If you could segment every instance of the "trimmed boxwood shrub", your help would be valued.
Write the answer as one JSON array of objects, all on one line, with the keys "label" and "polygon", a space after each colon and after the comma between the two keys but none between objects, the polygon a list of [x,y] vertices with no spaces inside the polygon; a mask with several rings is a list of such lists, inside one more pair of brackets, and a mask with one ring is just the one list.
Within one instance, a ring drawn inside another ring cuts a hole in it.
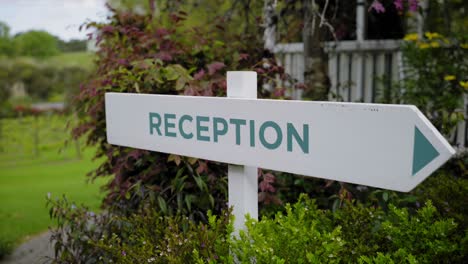
[{"label": "trimmed boxwood shrub", "polygon": [[51,207],[51,214],[59,220],[59,227],[63,230],[55,245],[57,254],[54,262],[61,263],[234,263],[234,259],[241,263],[282,263],[462,263],[468,256],[468,233],[457,232],[457,224],[452,218],[442,218],[432,203],[428,202],[413,215],[409,214],[408,210],[390,205],[388,213],[378,208],[366,207],[356,202],[347,204],[335,212],[319,209],[314,201],[303,194],[297,203],[285,205],[285,212],[279,212],[272,218],[263,217],[260,221],[248,219],[246,223],[247,229],[233,236],[232,217],[228,210],[217,216],[210,213],[206,215],[207,223],[195,223],[185,216],[165,216],[153,209],[144,209],[128,216],[120,216],[108,214],[95,215],[82,208],[76,208],[65,200],[49,200]]}]

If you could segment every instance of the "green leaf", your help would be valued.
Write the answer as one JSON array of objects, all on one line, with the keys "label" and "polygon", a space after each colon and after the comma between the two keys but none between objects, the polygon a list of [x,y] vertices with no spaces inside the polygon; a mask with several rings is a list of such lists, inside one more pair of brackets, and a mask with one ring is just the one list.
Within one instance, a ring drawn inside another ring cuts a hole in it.
[{"label": "green leaf", "polygon": [[167,205],[165,199],[160,196],[158,196],[158,203],[161,210],[163,214],[166,214],[167,212]]},{"label": "green leaf", "polygon": [[183,193],[177,193],[177,199],[178,211],[181,211],[183,207],[182,194]]},{"label": "green leaf", "polygon": [[217,40],[215,40],[214,45],[214,47],[221,47],[225,45],[224,42]]},{"label": "green leaf", "polygon": [[182,175],[185,170],[185,168],[183,167],[181,168],[177,171],[176,178],[179,178],[181,175],[182,177]]},{"label": "green leaf", "polygon": [[161,75],[162,74],[160,69],[151,69],[148,73],[149,78],[150,78],[155,81],[161,84],[165,82],[164,81]]},{"label": "green leaf", "polygon": [[179,166],[181,161],[181,157],[179,155],[171,154],[168,156],[168,160],[166,161],[170,162],[173,161],[175,162],[177,166]]},{"label": "green leaf", "polygon": [[387,202],[389,197],[389,196],[388,192],[384,192],[382,196],[384,201]]},{"label": "green leaf", "polygon": [[186,79],[181,78],[177,79],[176,84],[175,90],[176,89],[178,91],[180,91],[184,89],[187,83],[185,80]]},{"label": "green leaf", "polygon": [[208,195],[210,202],[212,208],[213,208],[215,203],[214,200],[213,196],[210,194],[209,193],[209,197]]},{"label": "green leaf", "polygon": [[340,205],[340,201],[339,199],[335,199],[335,200],[332,206],[332,212],[335,212],[339,209]]},{"label": "green leaf", "polygon": [[191,209],[191,205],[194,198],[194,196],[192,195],[186,195],[185,198],[185,202],[187,207],[190,213]]},{"label": "green leaf", "polygon": [[206,189],[206,185],[202,178],[199,176],[194,176],[194,178],[199,189],[202,191]]},{"label": "green leaf", "polygon": [[187,161],[188,161],[190,165],[194,165],[198,160],[197,158],[189,157],[188,156]]},{"label": "green leaf", "polygon": [[167,80],[172,81],[177,80],[180,76],[176,70],[173,69],[175,68],[170,67],[166,67],[165,70],[165,76]]},{"label": "green leaf", "polygon": [[160,59],[155,59],[154,63],[155,61],[155,65],[160,66],[162,66],[164,64],[162,60]]},{"label": "green leaf", "polygon": [[137,92],[137,93],[141,93],[140,88],[137,82],[135,82],[134,85],[134,87]]}]

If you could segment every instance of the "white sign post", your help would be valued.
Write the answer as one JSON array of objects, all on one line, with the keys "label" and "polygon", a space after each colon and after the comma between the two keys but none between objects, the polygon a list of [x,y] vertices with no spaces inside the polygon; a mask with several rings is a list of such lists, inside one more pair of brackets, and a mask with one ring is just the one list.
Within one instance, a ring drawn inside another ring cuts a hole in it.
[{"label": "white sign post", "polygon": [[[256,74],[252,72],[228,72],[228,98],[114,93],[106,93],[107,140],[111,144],[194,157],[239,165],[229,167],[229,203],[234,206],[234,214],[239,222],[247,212],[253,217],[257,217],[257,167],[340,181],[400,191],[410,191],[450,158],[455,153],[454,149],[415,106],[354,103],[297,101],[256,99]],[[237,228],[243,223],[235,222]]]},{"label": "white sign post", "polygon": [[[253,166],[236,165],[228,164],[228,201],[229,206],[233,206],[234,224],[234,230],[240,230],[244,228],[244,218],[247,213],[254,219],[258,219],[258,168]],[[227,72],[227,98],[257,99],[257,76],[256,72]]]}]

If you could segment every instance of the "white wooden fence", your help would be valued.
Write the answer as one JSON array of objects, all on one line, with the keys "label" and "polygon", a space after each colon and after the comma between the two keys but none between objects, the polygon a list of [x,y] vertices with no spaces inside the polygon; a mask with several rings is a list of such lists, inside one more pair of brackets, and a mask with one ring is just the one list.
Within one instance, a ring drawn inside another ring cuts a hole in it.
[{"label": "white wooden fence", "polygon": [[[294,80],[300,83],[304,83],[304,70],[303,43],[291,43],[287,44],[279,44],[275,46],[275,54],[279,60],[279,63],[285,68],[285,72],[289,74]],[[297,100],[301,100],[302,96],[302,90],[291,90],[293,91],[288,91],[293,99]]]},{"label": "white wooden fence", "polygon": [[402,77],[399,71],[402,59],[398,41],[365,41],[360,43],[355,41],[344,41],[340,42],[332,42],[326,43],[326,51],[328,55],[328,71],[331,83],[330,100],[357,102],[377,102],[388,99],[393,82],[398,82]]},{"label": "white wooden fence", "polygon": [[[329,100],[334,101],[364,102],[369,103],[388,101],[391,97],[391,89],[393,84],[403,78],[403,63],[399,40],[366,40],[361,42],[353,41],[329,42],[325,43],[325,50],[328,56],[328,73],[331,83],[331,87],[329,96]],[[276,44],[275,51],[276,55],[286,72],[299,82],[304,82],[304,70],[303,43]],[[466,120],[458,125],[452,136],[449,140],[455,147],[462,148],[468,148],[468,123]],[[465,104],[464,106],[465,120],[468,116],[468,98],[465,98]],[[298,91],[293,91],[291,96],[295,99],[301,99],[301,93]]]}]

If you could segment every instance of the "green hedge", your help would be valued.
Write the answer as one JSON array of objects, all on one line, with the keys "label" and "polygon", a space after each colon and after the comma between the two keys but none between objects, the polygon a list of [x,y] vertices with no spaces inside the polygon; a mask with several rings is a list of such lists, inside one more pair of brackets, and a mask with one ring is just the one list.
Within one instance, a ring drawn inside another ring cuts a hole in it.
[{"label": "green hedge", "polygon": [[218,216],[208,213],[208,223],[195,223],[185,216],[163,216],[152,209],[144,209],[137,213],[126,217],[120,217],[109,215],[96,216],[81,208],[75,208],[64,201],[52,201],[51,213],[61,221],[58,228],[67,229],[68,233],[59,237],[56,246],[57,254],[56,263],[85,263],[89,262],[112,263],[234,263],[234,258],[241,263],[284,263],[462,263],[468,256],[468,233],[457,232],[457,224],[452,218],[442,218],[432,203],[428,202],[412,216],[407,210],[390,205],[388,213],[378,208],[366,207],[358,203],[348,203],[336,212],[319,209],[314,201],[303,194],[298,202],[292,205],[287,203],[285,212],[279,212],[272,218],[263,217],[260,221],[248,219],[246,223],[247,229],[240,232],[237,236],[233,235],[232,218],[228,211]]}]

